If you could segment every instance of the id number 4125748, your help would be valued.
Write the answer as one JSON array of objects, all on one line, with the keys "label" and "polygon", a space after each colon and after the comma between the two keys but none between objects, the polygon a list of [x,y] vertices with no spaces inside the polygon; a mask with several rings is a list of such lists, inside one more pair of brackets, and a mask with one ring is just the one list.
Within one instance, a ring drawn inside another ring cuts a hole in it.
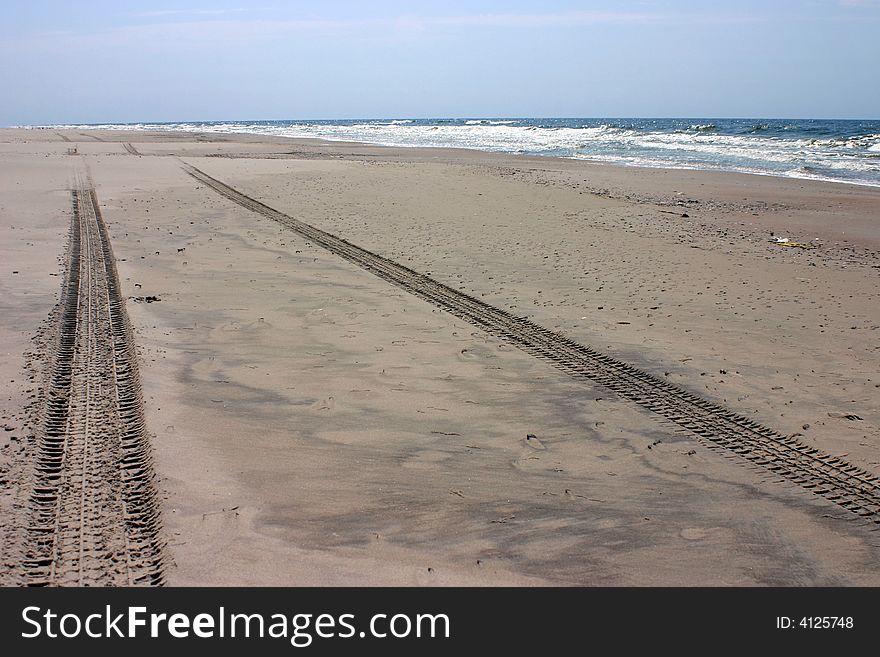
[{"label": "id number 4125748", "polygon": [[814,616],[798,617],[778,616],[776,619],[776,625],[777,629],[851,629],[855,626],[853,617],[833,616]]}]

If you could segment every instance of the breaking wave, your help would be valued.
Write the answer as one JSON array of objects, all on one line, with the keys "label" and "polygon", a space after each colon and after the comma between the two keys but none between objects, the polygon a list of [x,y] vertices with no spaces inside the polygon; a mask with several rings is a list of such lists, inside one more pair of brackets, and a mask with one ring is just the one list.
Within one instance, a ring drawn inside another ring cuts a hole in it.
[{"label": "breaking wave", "polygon": [[252,133],[287,137],[364,142],[400,147],[453,147],[512,153],[566,157],[635,166],[722,170],[819,179],[880,186],[880,121],[761,120],[727,119],[522,119],[516,118],[420,119],[388,119],[301,121],[233,121],[83,125],[58,127],[183,131],[214,133]]}]

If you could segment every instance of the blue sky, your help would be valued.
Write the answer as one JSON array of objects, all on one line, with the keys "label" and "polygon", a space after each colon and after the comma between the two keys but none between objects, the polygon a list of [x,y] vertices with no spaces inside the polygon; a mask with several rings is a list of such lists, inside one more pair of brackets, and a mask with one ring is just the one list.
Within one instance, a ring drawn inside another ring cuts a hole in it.
[{"label": "blue sky", "polygon": [[246,119],[490,116],[880,118],[880,0],[722,1],[656,0],[605,2],[462,2],[244,1],[84,2],[10,2],[0,8],[0,125],[52,123]]}]

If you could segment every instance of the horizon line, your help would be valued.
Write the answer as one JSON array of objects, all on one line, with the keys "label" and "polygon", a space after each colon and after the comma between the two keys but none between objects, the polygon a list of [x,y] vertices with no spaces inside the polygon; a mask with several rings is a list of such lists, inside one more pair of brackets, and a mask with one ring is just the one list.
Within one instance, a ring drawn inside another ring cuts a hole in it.
[{"label": "horizon line", "polygon": [[57,127],[67,125],[97,126],[102,125],[166,124],[185,123],[248,123],[302,121],[363,121],[386,120],[477,120],[481,119],[494,120],[619,120],[637,119],[642,120],[767,120],[779,121],[783,120],[800,121],[880,121],[880,117],[851,116],[845,117],[770,116],[766,115],[742,116],[683,115],[677,116],[639,115],[553,116],[475,115],[445,116],[377,116],[328,117],[307,117],[247,119],[238,118],[204,119],[138,120],[75,121],[8,125],[1,126],[5,129],[16,128],[28,128]]}]

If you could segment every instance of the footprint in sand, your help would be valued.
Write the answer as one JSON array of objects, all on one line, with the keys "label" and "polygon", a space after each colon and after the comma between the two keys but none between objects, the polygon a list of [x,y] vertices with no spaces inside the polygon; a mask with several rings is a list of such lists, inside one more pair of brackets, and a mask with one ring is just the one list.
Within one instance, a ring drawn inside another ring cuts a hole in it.
[{"label": "footprint in sand", "polygon": [[706,537],[708,532],[705,530],[697,528],[685,528],[680,532],[680,536],[684,539],[689,540],[698,540],[702,539]]},{"label": "footprint in sand", "polygon": [[332,410],[335,406],[335,402],[334,397],[330,396],[313,405],[314,410]]}]

